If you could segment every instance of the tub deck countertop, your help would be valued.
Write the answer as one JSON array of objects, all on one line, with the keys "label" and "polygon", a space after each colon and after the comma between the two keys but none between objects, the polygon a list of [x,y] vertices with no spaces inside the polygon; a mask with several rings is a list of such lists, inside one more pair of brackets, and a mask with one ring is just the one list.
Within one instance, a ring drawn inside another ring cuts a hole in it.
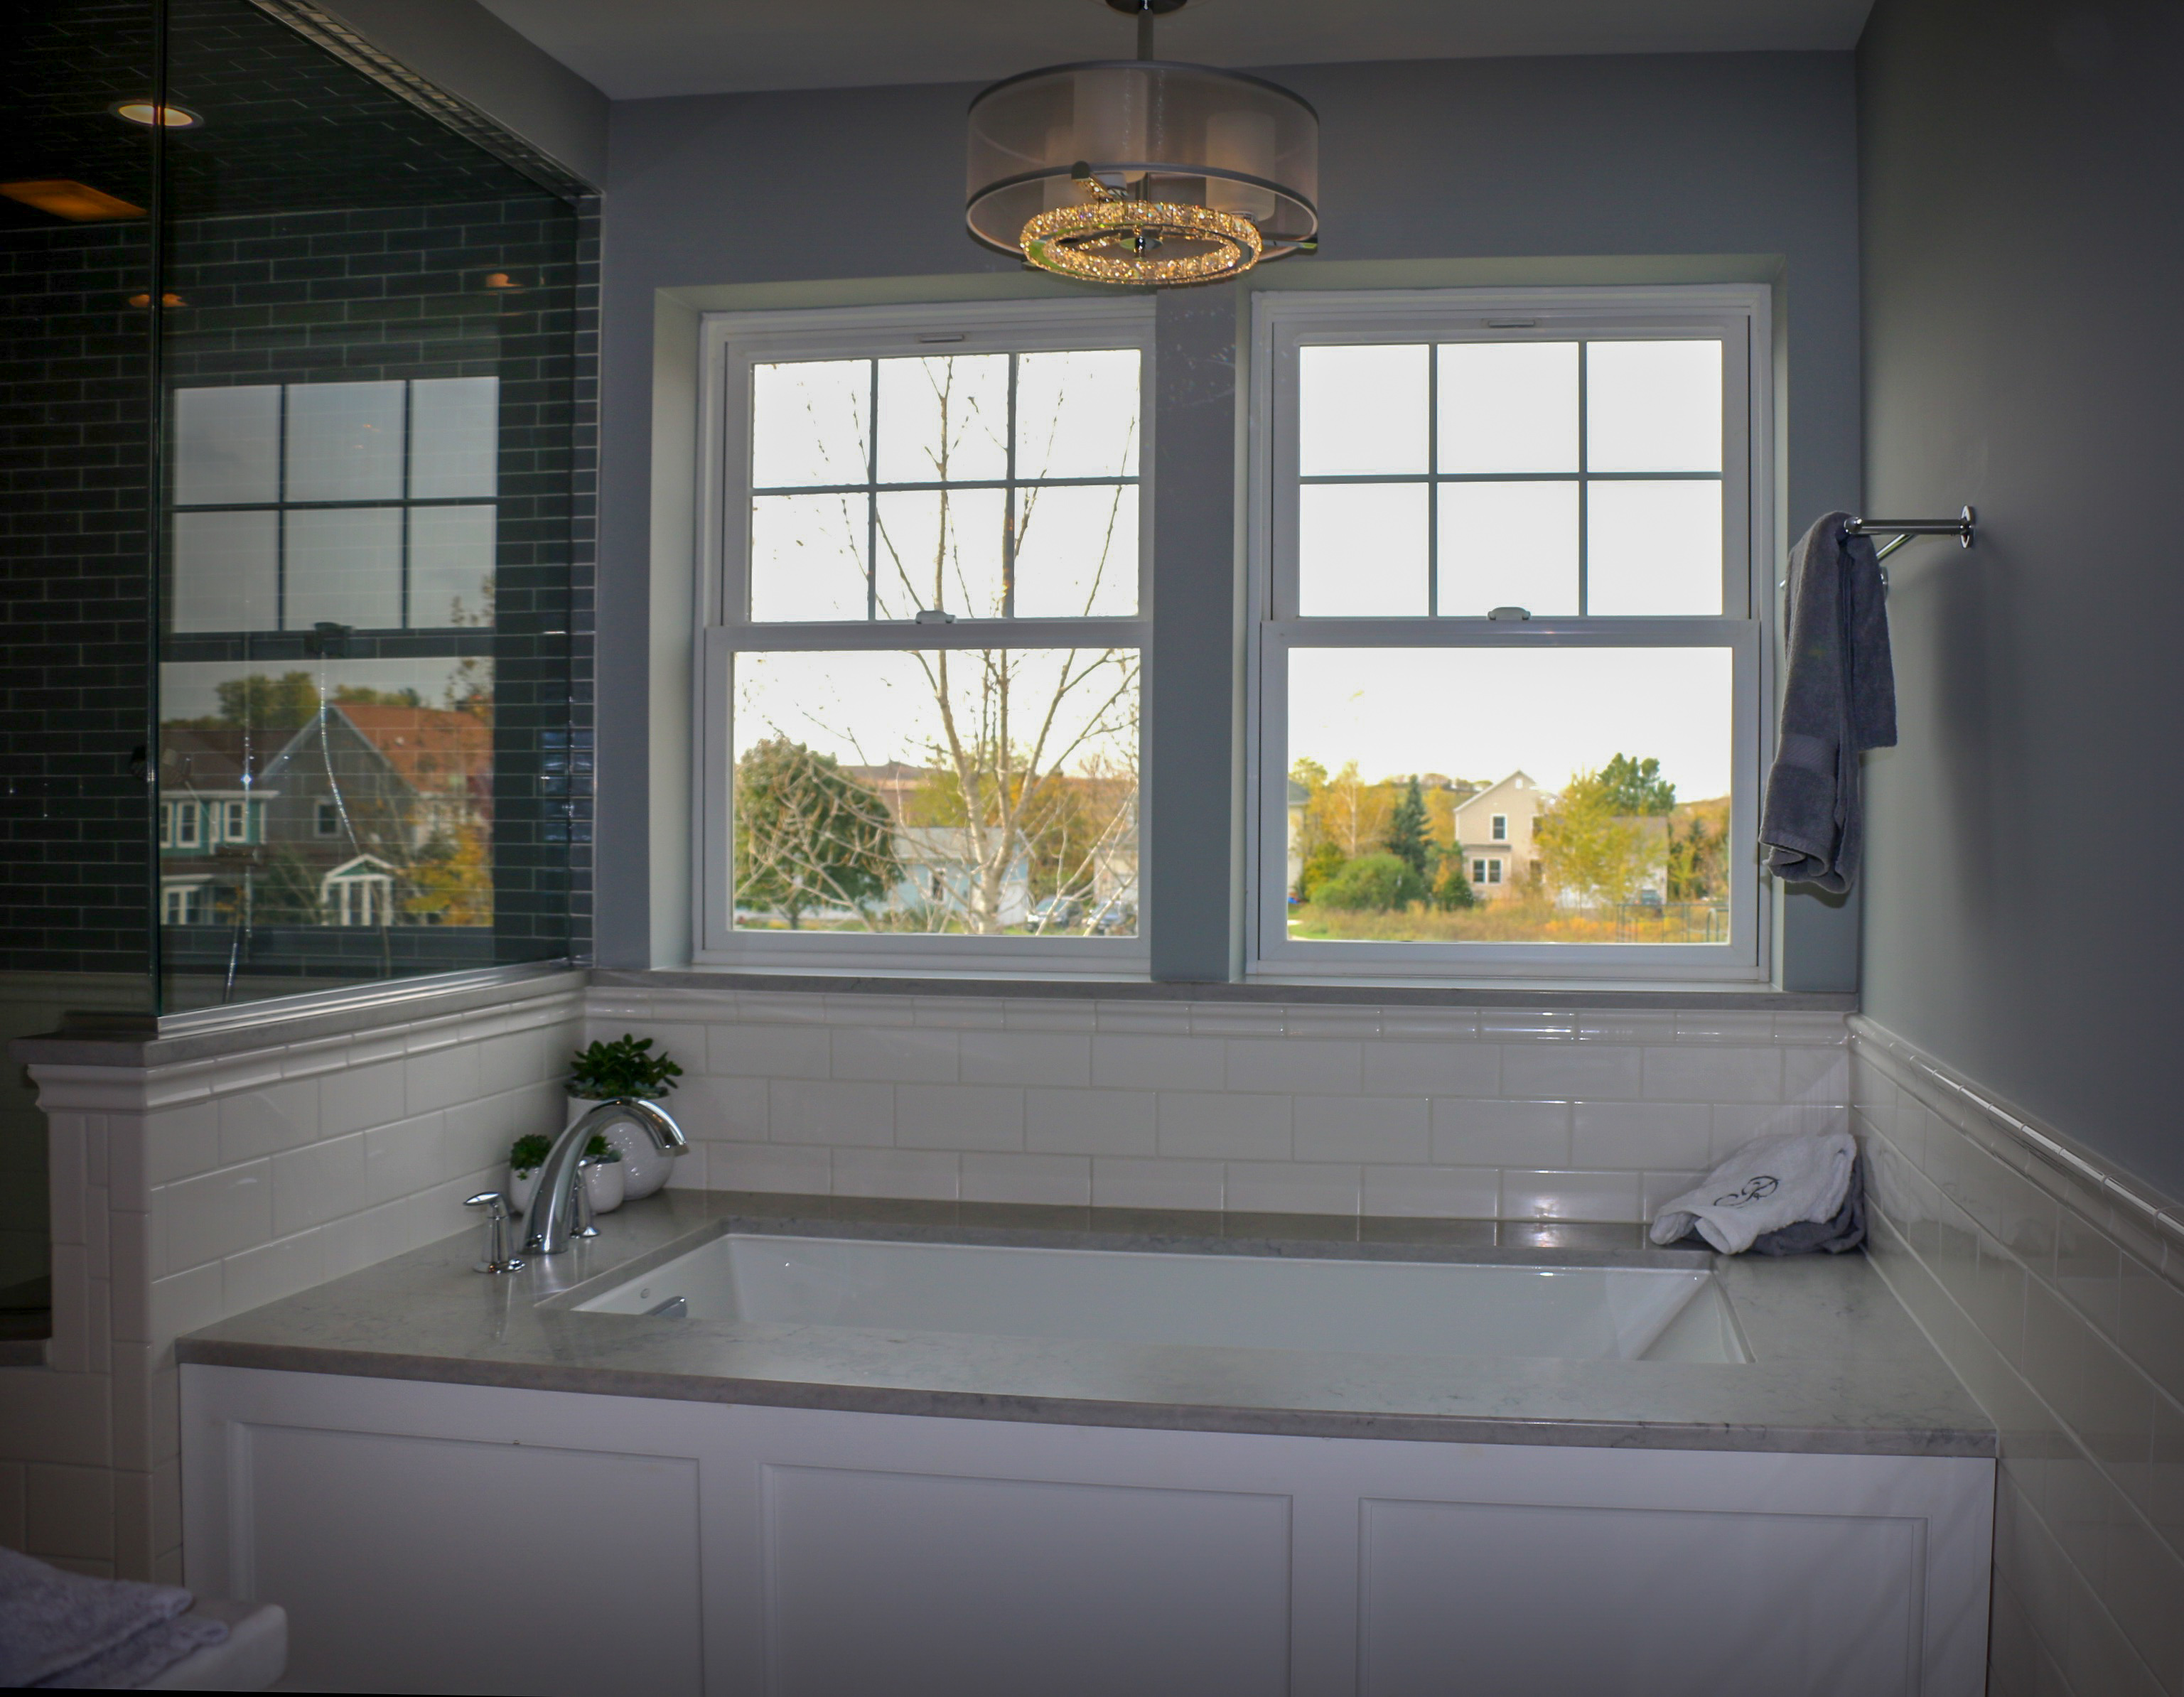
[{"label": "tub deck countertop", "polygon": [[[499,1278],[475,1273],[482,1229],[432,1244],[191,1334],[176,1344],[183,1363],[644,1397],[1071,1424],[1455,1442],[1903,1455],[1994,1456],[1996,1429],[1861,1255],[1763,1260],[1648,1247],[1639,1227],[1201,1213],[818,1197],[671,1189],[601,1219],[599,1238]],[[1589,1266],[1714,1266],[1755,1359],[1747,1364],[1384,1355],[1037,1338],[910,1330],[669,1319],[578,1311],[574,1305],[727,1231],[1148,1251]]]}]

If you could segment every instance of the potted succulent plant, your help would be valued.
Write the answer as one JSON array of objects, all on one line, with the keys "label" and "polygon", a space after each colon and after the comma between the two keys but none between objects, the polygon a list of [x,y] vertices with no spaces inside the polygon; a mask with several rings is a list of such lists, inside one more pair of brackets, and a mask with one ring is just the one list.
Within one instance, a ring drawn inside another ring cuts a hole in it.
[{"label": "potted succulent plant", "polygon": [[[567,1084],[571,1122],[598,1102],[621,1096],[651,1100],[664,1099],[676,1087],[682,1071],[663,1049],[655,1054],[652,1039],[626,1033],[617,1041],[595,1041],[573,1055]],[[666,1183],[671,1157],[657,1149],[644,1130],[632,1123],[609,1124],[600,1133],[608,1145],[618,1151],[623,1199],[635,1200],[651,1195]]]},{"label": "potted succulent plant", "polygon": [[510,1212],[520,1215],[526,1211],[536,1186],[538,1171],[550,1152],[551,1140],[545,1135],[533,1133],[517,1138],[510,1149],[506,1192]]}]

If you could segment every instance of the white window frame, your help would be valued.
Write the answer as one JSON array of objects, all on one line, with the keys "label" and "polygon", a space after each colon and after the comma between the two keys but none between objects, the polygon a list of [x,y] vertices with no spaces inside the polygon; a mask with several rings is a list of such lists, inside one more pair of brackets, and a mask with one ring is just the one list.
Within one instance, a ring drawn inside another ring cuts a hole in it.
[{"label": "white window frame", "polygon": [[[1764,983],[1771,970],[1771,897],[1752,856],[1731,856],[1729,944],[1354,943],[1291,940],[1286,925],[1288,654],[1296,648],[1721,648],[1732,657],[1732,841],[1756,840],[1763,748],[1771,733],[1772,698],[1773,419],[1770,298],[1764,287],[1704,285],[1683,287],[1258,292],[1253,298],[1251,349],[1246,754],[1253,838],[1245,847],[1246,976],[1274,980],[1378,982],[1520,981],[1602,984]],[[1298,618],[1295,542],[1298,476],[1293,403],[1302,345],[1602,338],[1680,339],[1716,335],[1724,340],[1724,600],[1721,617],[1541,617],[1519,622],[1438,615],[1407,618]]]},{"label": "white window frame", "polygon": [[1502,814],[1490,815],[1490,842],[1508,842],[1508,815]]},{"label": "white window frame", "polygon": [[205,846],[203,810],[196,800],[179,800],[175,804],[174,824],[174,846],[180,848],[195,848]]},{"label": "white window frame", "polygon": [[175,847],[176,820],[176,804],[170,800],[159,803],[159,848],[168,848]]},{"label": "white window frame", "polygon": [[[1150,970],[1150,929],[1157,921],[1146,876],[1152,852],[1143,799],[1150,791],[1152,621],[1154,615],[1154,322],[1151,300],[1138,297],[704,314],[700,334],[699,521],[696,581],[693,757],[694,961],[700,965],[832,972],[868,971],[926,975],[1145,976]],[[801,933],[798,936],[733,929],[732,893],[734,655],[741,652],[1004,648],[1134,648],[1139,653],[1139,709],[1137,935],[1126,938]],[[749,371],[768,360],[1039,352],[1128,347],[1141,352],[1139,455],[1139,589],[1136,616],[1067,620],[964,618],[940,625],[886,620],[798,623],[748,620]]]}]

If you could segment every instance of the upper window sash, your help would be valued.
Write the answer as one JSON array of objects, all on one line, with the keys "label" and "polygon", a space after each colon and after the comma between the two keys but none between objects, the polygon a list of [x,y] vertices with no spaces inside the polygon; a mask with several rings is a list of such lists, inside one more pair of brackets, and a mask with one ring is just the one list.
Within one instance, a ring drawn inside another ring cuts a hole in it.
[{"label": "upper window sash", "polygon": [[701,626],[736,629],[739,647],[805,646],[792,634],[800,626],[824,628],[828,645],[862,626],[878,633],[881,646],[921,646],[939,632],[979,626],[1012,645],[1044,643],[1015,609],[1000,618],[981,618],[953,608],[950,624],[921,624],[905,609],[869,605],[861,618],[773,619],[752,617],[749,506],[755,494],[912,492],[944,487],[939,481],[890,476],[869,460],[865,479],[821,486],[760,485],[752,479],[751,400],[754,366],[801,360],[916,359],[944,355],[1019,354],[1131,348],[1139,352],[1140,405],[1135,467],[1125,476],[1090,478],[1020,476],[1013,462],[1004,477],[950,479],[944,487],[966,492],[1123,485],[1137,492],[1139,574],[1135,611],[1124,619],[1068,618],[1079,629],[1066,640],[1104,645],[1144,642],[1153,609],[1151,511],[1153,320],[1150,301],[1099,299],[1057,304],[1051,302],[954,303],[933,306],[708,314],[703,351],[709,380],[700,450],[713,472],[702,495],[704,565],[699,584]]},{"label": "upper window sash", "polygon": [[[1623,482],[1719,481],[1722,492],[1722,618],[1754,618],[1768,604],[1768,589],[1753,564],[1771,555],[1770,519],[1755,493],[1752,467],[1766,458],[1771,431],[1753,379],[1754,350],[1763,326],[1764,292],[1752,288],[1711,287],[1675,290],[1347,292],[1307,296],[1272,292],[1256,297],[1254,346],[1254,617],[1285,620],[1318,616],[1301,604],[1299,566],[1300,509],[1304,489],[1350,484],[1415,485],[1431,499],[1462,484],[1574,483],[1583,488]],[[1467,473],[1444,470],[1439,462],[1440,347],[1469,343],[1616,342],[1703,340],[1720,341],[1723,438],[1719,472],[1624,471],[1591,466],[1586,421],[1579,419],[1576,465],[1563,471]],[[1428,459],[1413,468],[1355,474],[1306,474],[1301,465],[1297,415],[1301,353],[1309,348],[1413,345],[1425,347]],[[1415,616],[1485,620],[1489,609],[1440,605],[1436,598]],[[1650,618],[1684,615],[1615,615],[1566,609],[1572,616]],[[1427,548],[1438,549],[1440,528],[1429,521]],[[1585,527],[1580,522],[1580,572]]]}]

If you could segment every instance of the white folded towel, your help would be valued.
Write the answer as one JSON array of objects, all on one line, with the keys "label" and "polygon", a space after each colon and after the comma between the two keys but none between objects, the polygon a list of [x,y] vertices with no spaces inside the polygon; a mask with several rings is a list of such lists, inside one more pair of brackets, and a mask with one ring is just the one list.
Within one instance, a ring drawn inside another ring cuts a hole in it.
[{"label": "white folded towel", "polygon": [[1798,1223],[1830,1221],[1843,1207],[1858,1151],[1847,1131],[1824,1133],[1774,1136],[1755,1140],[1716,1168],[1700,1185],[1663,1205],[1649,1229],[1652,1242],[1663,1245],[1675,1242],[1695,1229],[1720,1253],[1741,1254],[1764,1233]]}]

